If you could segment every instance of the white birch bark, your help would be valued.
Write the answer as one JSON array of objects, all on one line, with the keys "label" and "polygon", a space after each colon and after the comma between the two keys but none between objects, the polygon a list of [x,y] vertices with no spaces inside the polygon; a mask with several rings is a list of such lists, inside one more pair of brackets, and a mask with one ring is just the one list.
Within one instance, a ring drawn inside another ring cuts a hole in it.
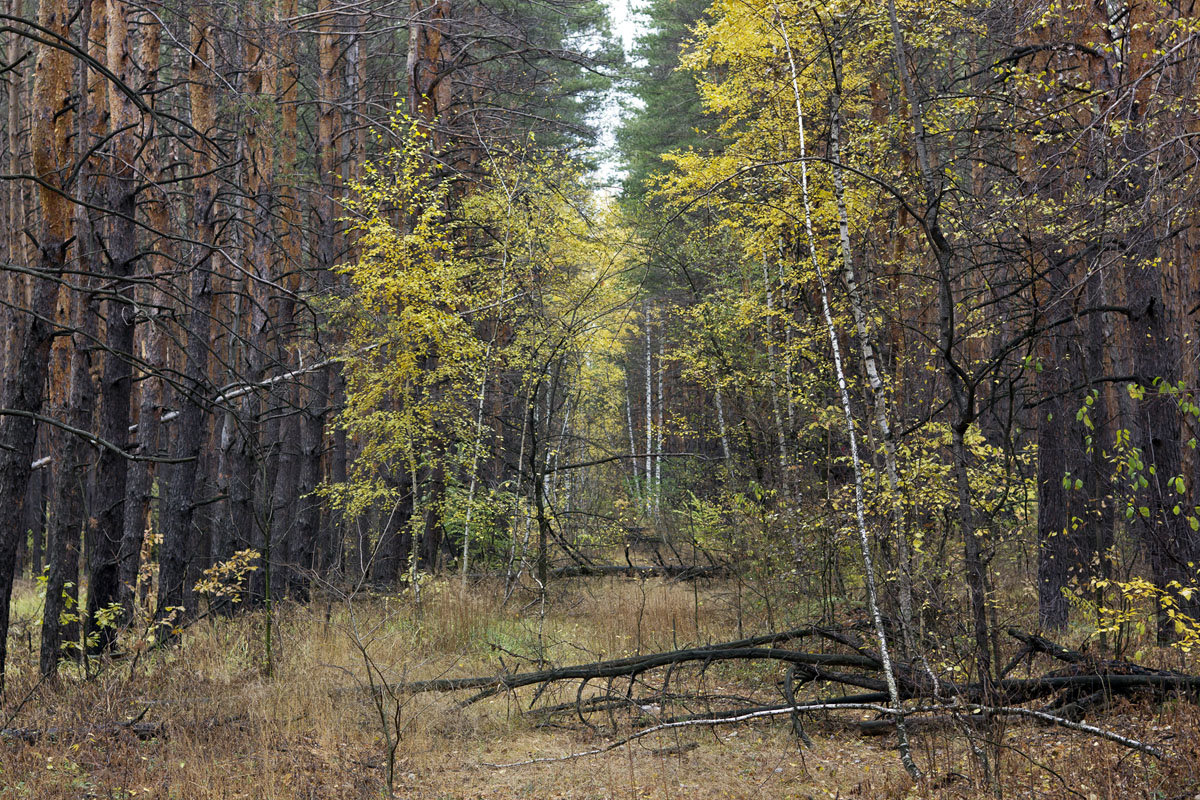
[{"label": "white birch bark", "polygon": [[645,510],[647,514],[651,511],[651,494],[652,490],[651,481],[653,473],[652,439],[653,433],[652,376],[652,355],[650,333],[650,318],[648,302],[644,301],[643,306],[644,348],[645,363],[644,372],[645,406],[645,458],[644,473],[646,489],[645,504]]},{"label": "white birch bark", "polygon": [[641,501],[639,462],[637,455],[635,432],[632,414],[631,387],[627,370],[624,377],[625,389],[625,405],[626,417],[629,439],[630,455],[633,477],[634,499],[640,507]]},{"label": "white birch bark", "polygon": [[728,463],[731,459],[731,454],[722,394],[719,388],[715,390],[714,396],[717,413],[719,432],[724,460]]},{"label": "white birch bark", "polygon": [[654,493],[654,513],[656,518],[660,512],[662,455],[664,442],[664,416],[665,412],[664,395],[664,339],[661,324],[659,330],[657,382],[657,428],[655,452]]},{"label": "white birch bark", "polygon": [[[521,509],[526,521],[526,543],[528,538],[528,515],[522,502],[521,469],[517,470],[517,482],[514,488],[512,514],[512,524],[510,528],[510,550],[506,572],[505,603],[515,587],[515,577],[514,568],[516,563],[517,545],[517,536],[520,525],[517,519],[517,510]],[[523,423],[517,465],[523,465],[528,432],[528,403],[532,401],[527,391],[526,410],[522,415]]]},{"label": "white birch bark", "polygon": [[557,444],[553,450],[549,473],[550,481],[548,497],[552,503],[557,496],[558,490],[558,467],[562,450],[565,446],[570,430],[570,421],[572,406],[569,394],[564,403],[564,417]]},{"label": "white birch bark", "polygon": [[872,394],[876,427],[883,446],[883,457],[890,497],[889,501],[892,532],[897,548],[899,603],[901,630],[905,646],[911,652],[914,646],[911,637],[912,613],[911,555],[903,520],[903,513],[900,501],[896,447],[889,419],[887,389],[878,367],[873,331],[868,326],[865,301],[856,273],[850,241],[844,177],[841,159],[841,61],[839,52],[833,56],[835,91],[831,113],[830,144],[834,191],[837,208],[843,279],[849,298],[867,380]]},{"label": "white birch bark", "polygon": [[492,347],[492,342],[489,342],[485,355],[483,372],[477,406],[476,425],[476,434],[473,449],[466,510],[465,514],[461,566],[461,579],[464,590],[467,584],[471,522],[473,513],[475,492],[477,487],[478,471],[478,465],[482,442],[484,413],[488,372]]},{"label": "white birch bark", "polygon": [[783,424],[783,418],[780,408],[778,393],[779,374],[777,349],[774,340],[774,296],[764,249],[761,255],[767,313],[767,327],[766,334],[768,365],[772,381],[771,398],[773,417],[777,434],[778,459],[780,464],[781,478],[785,486],[790,486],[789,475],[789,466],[790,462],[787,445],[787,434]]},{"label": "white birch bark", "polygon": [[801,184],[806,238],[812,265],[818,278],[826,327],[830,340],[836,379],[847,428],[854,475],[855,514],[867,588],[868,604],[878,643],[890,701],[895,713],[897,736],[901,761],[914,780],[919,780],[923,774],[912,759],[895,673],[889,651],[887,635],[880,612],[869,536],[866,526],[863,478],[852,409],[840,352],[840,348],[830,306],[828,289],[817,255],[812,223],[812,210],[808,187],[804,118],[797,70],[785,22],[776,5],[776,12],[789,63],[792,88],[796,107],[800,152]]},{"label": "white birch bark", "polygon": [[792,314],[785,291],[785,276],[784,261],[781,257],[778,264],[778,275],[780,299],[780,309],[782,313],[784,330],[784,354],[783,359],[786,408],[789,435],[796,430],[795,421],[795,402],[792,377],[792,357],[793,321]]}]

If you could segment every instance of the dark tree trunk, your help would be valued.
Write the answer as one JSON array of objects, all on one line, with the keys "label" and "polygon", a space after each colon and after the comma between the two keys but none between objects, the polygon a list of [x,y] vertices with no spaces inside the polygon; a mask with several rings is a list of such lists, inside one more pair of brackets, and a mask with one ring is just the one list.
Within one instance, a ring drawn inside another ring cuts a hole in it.
[{"label": "dark tree trunk", "polygon": [[[150,507],[156,470],[150,461],[136,461],[128,466],[123,514],[123,532],[118,554],[118,599],[124,624],[130,620],[134,606],[145,532],[150,521]],[[173,249],[169,241],[159,240],[148,258],[156,281],[152,289],[143,289],[142,303],[149,313],[141,328],[142,354],[150,373],[166,368],[166,361],[161,312],[169,303],[160,281],[169,261],[164,251]],[[157,96],[159,68],[161,57],[161,0],[147,0],[140,28],[140,65],[145,95],[153,105]],[[159,445],[160,422],[163,399],[163,383],[157,378],[144,374],[138,387],[138,426],[136,434],[137,453],[143,456],[156,455]],[[143,141],[146,146],[139,157],[144,175],[166,177],[169,169],[161,164],[155,141],[155,120],[143,120]],[[167,202],[159,195],[144,198],[143,215],[150,230],[166,234],[171,228]]]},{"label": "dark tree trunk", "polygon": [[382,586],[391,585],[400,579],[406,568],[411,550],[412,529],[411,518],[413,507],[411,491],[405,476],[400,475],[400,499],[391,507],[383,510],[381,517],[381,526],[380,537],[373,552],[367,555],[372,558],[369,565],[371,582]]},{"label": "dark tree trunk", "polygon": [[442,462],[444,455],[435,450],[434,457],[438,461],[428,472],[424,502],[424,515],[419,562],[422,568],[434,573],[440,569],[442,560],[442,551],[446,544],[446,537],[444,524],[445,502],[445,468]]},{"label": "dark tree trunk", "polygon": [[[25,497],[32,470],[38,426],[35,418],[42,410],[55,311],[71,233],[71,210],[62,192],[72,110],[70,98],[70,55],[48,44],[40,44],[37,51],[32,109],[33,121],[31,143],[33,169],[40,179],[39,196],[42,215],[38,252],[38,275],[31,275],[29,314],[8,316],[5,339],[12,344],[0,398],[8,412],[0,420],[0,693],[4,687],[11,599],[17,545],[23,529]],[[69,40],[69,9],[65,0],[41,0],[37,17],[42,28],[65,41]]]},{"label": "dark tree trunk", "polygon": [[[134,167],[138,144],[135,130],[140,115],[130,98],[114,87],[108,93],[108,131],[112,134],[107,187],[110,226],[107,247],[111,293],[106,303],[106,349],[101,387],[101,437],[127,451],[129,433],[135,315],[134,284],[130,281],[139,258],[136,213],[138,183]],[[116,626],[99,627],[98,612],[120,603],[119,556],[125,529],[124,506],[127,491],[128,461],[120,454],[107,449],[101,452],[98,468],[98,483],[105,490],[97,496],[96,523],[88,528],[91,535],[88,548],[89,589],[86,620],[87,640],[96,652],[108,649],[115,639]],[[131,3],[110,0],[104,10],[107,18],[106,59],[109,70],[126,86],[135,83],[133,14],[137,13]]]},{"label": "dark tree trunk", "polygon": [[[79,591],[81,534],[86,537],[95,495],[95,472],[91,469],[96,459],[91,445],[80,437],[59,432],[53,439],[62,443],[54,501],[47,538],[48,579],[43,617],[40,670],[44,676],[53,677],[62,654],[63,641],[79,644]],[[69,322],[78,331],[68,342],[65,392],[54,400],[55,414],[76,429],[87,430],[92,427],[97,395],[93,381],[92,344],[98,338],[96,309],[88,295],[72,297]],[[79,225],[88,253],[100,249],[94,226],[86,214],[80,213]],[[69,623],[60,626],[59,620],[65,610],[70,610]]]},{"label": "dark tree trunk", "polygon": [[1038,575],[1039,623],[1042,628],[1061,629],[1067,625],[1069,610],[1067,599],[1061,592],[1067,585],[1070,568],[1075,559],[1070,547],[1066,494],[1063,482],[1067,472],[1064,437],[1063,402],[1057,380],[1058,370],[1050,365],[1038,376],[1039,394],[1046,399],[1036,407],[1038,443],[1037,455],[1038,537]]},{"label": "dark tree trunk", "polygon": [[[1090,503],[1086,516],[1086,532],[1091,560],[1086,566],[1090,577],[1101,578],[1109,576],[1109,550],[1113,542],[1115,506],[1110,477],[1112,467],[1107,458],[1111,443],[1113,405],[1110,396],[1111,384],[1100,380],[1109,372],[1105,357],[1110,344],[1107,332],[1109,324],[1101,314],[1091,314],[1088,321],[1086,352],[1086,379],[1092,387],[1090,394],[1094,399],[1089,411],[1092,426],[1085,441],[1090,445],[1089,468],[1084,478],[1084,492]],[[1088,279],[1087,300],[1089,307],[1096,308],[1109,304],[1103,274],[1095,274]]]},{"label": "dark tree trunk", "polygon": [[1056,352],[1043,362],[1043,370],[1038,376],[1039,394],[1045,399],[1036,407],[1038,442],[1038,559],[1039,623],[1044,628],[1061,630],[1067,625],[1070,608],[1065,592],[1073,585],[1083,587],[1091,574],[1096,542],[1094,511],[1101,499],[1095,494],[1099,489],[1093,455],[1086,444],[1084,425],[1075,419],[1083,398],[1069,392],[1070,386],[1085,377],[1081,356],[1068,357],[1068,341],[1058,339],[1052,343]]},{"label": "dark tree trunk", "polygon": [[[209,173],[214,164],[209,142],[201,141],[193,167],[203,176],[197,180],[193,202],[193,218],[195,227],[188,307],[183,327],[186,342],[183,390],[175,392],[179,416],[175,423],[171,455],[180,461],[172,465],[166,484],[165,502],[160,503],[163,537],[160,552],[159,588],[156,615],[159,619],[167,618],[184,605],[190,540],[197,539],[193,524],[200,454],[206,439],[206,394],[213,294],[211,262],[215,232],[214,205],[216,198],[216,182]],[[189,68],[192,123],[203,136],[215,129],[215,102],[208,72],[213,55],[210,9],[200,6],[193,10],[192,56]]]},{"label": "dark tree trunk", "polygon": [[[325,550],[319,567],[325,575],[344,568],[346,558],[345,554],[347,529],[347,521],[341,512],[326,508],[325,517],[326,534],[324,538]],[[340,425],[334,428],[332,439],[332,450],[330,454],[330,481],[334,484],[344,484],[348,476],[348,458],[346,430]],[[345,399],[345,382],[340,370],[332,370],[333,387],[332,401],[335,409],[343,407]]]},{"label": "dark tree trunk", "polygon": [[[224,512],[219,514],[212,527],[212,557],[215,563],[227,560],[237,551],[257,546],[259,538],[254,504],[257,472],[254,446],[257,438],[254,432],[260,400],[248,394],[240,405],[242,413],[226,412],[222,428],[218,487],[227,497],[220,507]],[[226,613],[232,610],[232,604],[227,600],[217,605],[217,610]]]},{"label": "dark tree trunk", "polygon": [[[135,461],[129,465],[126,479],[122,537],[118,551],[118,602],[121,608],[121,622],[129,622],[135,603],[135,592],[140,566],[140,557],[146,529],[149,524],[154,474],[149,461]],[[157,449],[160,412],[159,387],[149,379],[144,379],[139,388],[140,399],[136,439],[137,453],[142,456],[153,456]]]},{"label": "dark tree trunk", "polygon": [[277,597],[285,592],[291,581],[292,565],[289,561],[289,541],[293,534],[293,528],[297,522],[298,491],[301,466],[301,426],[300,413],[292,406],[288,411],[288,416],[281,422],[277,471],[269,500],[271,509],[271,523],[269,529],[272,573],[271,578],[272,591]]},{"label": "dark tree trunk", "polygon": [[41,413],[53,328],[51,324],[59,289],[58,279],[64,267],[66,242],[46,236],[41,247],[39,266],[44,277],[34,277],[32,308],[23,323],[11,322],[9,332],[20,344],[14,369],[5,375],[2,397],[10,413],[0,419],[0,690],[2,690],[7,651],[7,639],[17,544],[24,518],[24,500],[29,483],[38,427],[33,415]]},{"label": "dark tree trunk", "polygon": [[170,455],[179,462],[171,465],[166,483],[165,500],[160,505],[163,534],[161,546],[157,616],[162,619],[170,614],[169,609],[182,607],[184,603],[189,541],[197,537],[193,524],[200,472],[198,463],[206,436],[206,407],[202,401],[207,388],[207,373],[212,292],[209,243],[212,235],[212,194],[203,186],[196,196],[196,210],[201,229],[198,258],[191,271],[190,308],[185,321],[186,341],[185,391],[176,392],[180,413],[174,424],[174,434]]},{"label": "dark tree trunk", "polygon": [[[1090,393],[1074,391],[1072,387],[1086,385],[1103,355],[1099,345],[1089,351],[1082,344],[1087,326],[1102,322],[1097,313],[1085,320],[1077,316],[1072,321],[1058,325],[1045,334],[1036,380],[1039,403],[1034,410],[1037,423],[1038,467],[1038,576],[1039,622],[1043,628],[1060,630],[1066,627],[1071,609],[1066,594],[1072,584],[1082,587],[1091,573],[1095,538],[1090,517],[1092,509],[1098,504],[1094,457],[1089,451],[1086,425],[1077,418]],[[1050,262],[1044,304],[1052,317],[1060,317],[1065,310],[1077,309],[1080,300],[1092,300],[1085,287],[1082,298],[1077,292],[1081,281],[1066,268],[1062,258]]]},{"label": "dark tree trunk", "polygon": [[[113,219],[107,247],[112,260],[110,275],[114,292],[106,304],[106,347],[101,388],[101,438],[126,450],[130,415],[134,331],[133,286],[129,281],[137,259],[135,215],[135,187],[132,180],[113,181],[113,208],[117,215]],[[112,645],[115,635],[114,627],[97,628],[97,612],[120,602],[119,554],[125,530],[124,506],[127,488],[128,462],[124,456],[109,449],[101,449],[96,480],[103,490],[97,495],[96,524],[89,527],[91,534],[88,550],[88,591],[86,625],[89,642],[95,636],[95,650],[106,650]]]},{"label": "dark tree trunk", "polygon": [[[1144,398],[1135,403],[1133,444],[1140,449],[1144,468],[1142,475],[1148,483],[1136,499],[1138,520],[1154,583],[1164,589],[1174,580],[1185,586],[1195,585],[1196,565],[1200,563],[1200,538],[1192,532],[1184,514],[1174,514],[1173,509],[1185,496],[1176,491],[1175,478],[1181,475],[1180,431],[1181,423],[1176,397],[1168,391],[1178,379],[1180,359],[1177,328],[1163,299],[1160,267],[1132,257],[1125,268],[1127,299],[1133,313],[1130,328],[1134,368],[1144,392]],[[1173,622],[1161,607],[1158,616],[1158,642],[1167,643],[1175,638]],[[1200,597],[1190,601],[1177,596],[1183,611],[1195,616]]]},{"label": "dark tree trunk", "polygon": [[[68,602],[77,604],[80,558],[79,547],[86,517],[86,498],[91,449],[85,442],[77,437],[68,436],[62,450],[55,501],[49,529],[47,552],[48,574],[41,635],[40,671],[43,676],[54,677],[63,654],[63,641],[78,643],[78,623],[59,624]],[[91,394],[87,365],[77,363],[73,369],[69,419],[77,425],[84,403],[91,405],[85,396]],[[83,353],[76,352],[75,362],[84,362]],[[70,610],[75,617],[78,613],[77,607]],[[83,389],[81,380],[89,385]]]},{"label": "dark tree trunk", "polygon": [[28,566],[30,577],[35,579],[41,574],[43,561],[43,546],[46,516],[47,496],[47,477],[50,468],[44,466],[34,471],[31,477],[24,502],[24,522],[22,526],[22,543],[27,543],[25,566]]},{"label": "dark tree trunk", "polygon": [[297,510],[295,523],[291,531],[288,551],[291,568],[289,590],[296,599],[307,600],[309,596],[309,585],[315,563],[321,529],[321,502],[313,494],[321,479],[321,465],[323,452],[325,408],[323,404],[328,397],[329,368],[322,368],[317,372],[301,424],[301,446],[298,480],[294,502]]}]

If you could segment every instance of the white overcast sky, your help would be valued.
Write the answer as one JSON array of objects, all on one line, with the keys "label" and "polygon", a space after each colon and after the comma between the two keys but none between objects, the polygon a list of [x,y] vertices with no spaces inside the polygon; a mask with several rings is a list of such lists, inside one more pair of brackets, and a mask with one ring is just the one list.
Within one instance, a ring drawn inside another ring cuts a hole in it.
[{"label": "white overcast sky", "polygon": [[[630,97],[617,89],[609,92],[597,118],[600,128],[600,138],[597,150],[599,165],[596,176],[601,183],[615,186],[621,177],[614,151],[616,130],[620,123],[621,104]],[[640,28],[640,15],[635,11],[640,0],[604,0],[612,23],[612,30],[621,42],[628,62],[635,39]]]},{"label": "white overcast sky", "polygon": [[631,51],[638,28],[637,13],[633,10],[634,0],[605,0],[612,22],[613,32],[620,37],[627,57]]}]

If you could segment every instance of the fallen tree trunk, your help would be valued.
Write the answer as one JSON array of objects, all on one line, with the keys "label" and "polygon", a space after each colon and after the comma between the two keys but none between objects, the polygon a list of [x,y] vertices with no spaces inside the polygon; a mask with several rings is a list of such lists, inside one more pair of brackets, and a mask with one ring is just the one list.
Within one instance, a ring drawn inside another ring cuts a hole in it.
[{"label": "fallen tree trunk", "polygon": [[0,728],[0,740],[9,741],[18,741],[32,745],[44,740],[53,741],[68,737],[103,735],[117,735],[128,731],[141,740],[157,738],[163,735],[162,723],[144,722],[135,723],[113,723],[77,728],[52,727],[43,729],[33,728]]},{"label": "fallen tree trunk", "polygon": [[[1062,689],[1103,690],[1111,694],[1127,694],[1140,689],[1154,690],[1159,693],[1178,690],[1193,692],[1200,690],[1200,677],[1173,673],[1161,674],[1123,674],[1099,673],[1097,674],[1053,675],[1029,679],[1007,679],[994,684],[998,694],[1008,702],[1028,702],[1042,698]],[[973,684],[965,695],[971,698],[978,698],[982,693],[981,687]]]},{"label": "fallen tree trunk", "polygon": [[[851,630],[811,626],[718,644],[526,672],[503,672],[495,675],[411,681],[390,688],[402,693],[473,691],[457,705],[462,708],[502,692],[530,686],[538,687],[528,709],[549,725],[556,715],[575,716],[586,727],[595,728],[588,716],[606,713],[615,732],[619,713],[626,724],[652,719],[658,722],[645,732],[695,724],[708,725],[789,715],[798,735],[805,739],[798,714],[853,709],[878,711],[880,719],[851,722],[866,736],[894,730],[897,719],[918,715],[922,729],[951,721],[984,724],[988,716],[1015,716],[1089,733],[1159,757],[1162,751],[1079,722],[1115,697],[1147,693],[1157,698],[1181,692],[1192,698],[1200,697],[1200,677],[1123,662],[1100,660],[1014,628],[1008,632],[1025,647],[1012,664],[1041,653],[1067,665],[1064,669],[1028,678],[1007,678],[991,683],[987,698],[982,685],[935,681],[915,664],[895,664],[900,701],[910,705],[900,710],[884,706],[893,699],[882,676],[882,662]],[[714,693],[691,687],[684,693],[670,687],[685,666],[704,671],[717,662],[774,661],[789,667],[775,690],[782,689],[782,703],[771,704],[768,697],[755,697],[757,687],[733,697],[721,686]],[[574,681],[575,700],[534,708],[548,686]],[[807,652],[780,646],[805,638],[817,638],[843,652]],[[839,686],[861,691],[839,697],[828,690]],[[661,681],[648,682],[646,674],[659,669]],[[808,697],[799,698],[799,689],[809,687]],[[593,691],[585,693],[591,681],[599,682]],[[627,680],[615,689],[613,680]],[[1023,707],[1041,701],[1041,707]],[[825,691],[811,692],[819,684]]]},{"label": "fallen tree trunk", "polygon": [[[798,680],[800,684],[829,684],[879,691],[886,687],[880,679],[870,676],[883,670],[879,659],[845,632],[817,627],[808,627],[718,644],[535,671],[414,681],[396,685],[394,690],[407,693],[476,691],[460,704],[465,706],[507,690],[566,681],[587,681],[637,677],[655,669],[698,664],[705,668],[720,661],[776,661],[793,667],[788,680]],[[1009,704],[1021,704],[1049,698],[1063,691],[1071,694],[1059,705],[1067,705],[1098,691],[1109,697],[1147,690],[1160,694],[1171,691],[1200,692],[1200,677],[1121,662],[1096,660],[1036,636],[1011,629],[1010,633],[1032,651],[1044,653],[1073,665],[1069,674],[1053,673],[1027,679],[1006,678],[991,685],[996,697]],[[938,694],[914,665],[899,664],[897,669],[902,699],[932,699]],[[856,652],[852,653],[807,652],[770,646],[815,636]],[[961,685],[941,682],[940,695],[974,703],[983,700],[983,687],[978,684]],[[850,668],[859,672],[830,672],[830,668]]]},{"label": "fallen tree trunk", "polygon": [[744,660],[773,660],[793,664],[820,666],[837,666],[879,669],[878,662],[866,656],[843,654],[808,653],[777,648],[742,647],[738,648],[698,648],[532,672],[465,678],[447,678],[418,681],[397,685],[395,690],[410,693],[431,692],[450,692],[474,689],[482,690],[463,705],[483,699],[500,691],[573,679],[588,680],[621,677],[634,677],[655,668],[694,662],[713,663],[719,661]]},{"label": "fallen tree trunk", "polygon": [[728,568],[709,566],[664,565],[641,566],[640,565],[595,564],[591,565],[576,565],[554,569],[551,574],[554,578],[617,576],[644,577],[663,577],[679,580],[726,577],[729,573]]},{"label": "fallen tree trunk", "polygon": [[[504,691],[536,686],[526,714],[536,714],[540,725],[563,725],[568,714],[598,733],[593,714],[607,715],[613,735],[632,724],[634,731],[604,746],[560,757],[535,758],[503,766],[548,763],[599,754],[648,735],[695,726],[711,726],[790,717],[796,736],[809,741],[801,725],[802,714],[873,711],[876,720],[843,720],[866,736],[894,731],[898,723],[916,723],[917,730],[945,724],[989,726],[990,719],[1016,717],[1097,737],[1160,759],[1170,755],[1160,747],[1081,721],[1116,697],[1147,693],[1158,699],[1179,692],[1194,700],[1200,696],[1200,677],[1131,663],[1098,659],[1016,629],[1008,631],[1024,648],[1005,673],[1027,658],[1044,655],[1067,665],[1058,671],[1026,678],[1004,678],[985,687],[937,679],[916,663],[895,663],[896,694],[883,679],[883,661],[849,628],[809,627],[717,644],[526,672],[502,672],[495,675],[413,681],[388,687],[390,692],[475,692],[457,704],[461,708]],[[705,689],[703,684],[679,687],[686,667],[703,673],[715,663],[736,661],[769,661],[788,666],[774,688],[785,702],[772,703],[760,694],[765,682],[739,683],[735,695],[724,684]],[[575,700],[536,706],[549,686],[574,681]],[[780,646],[805,638],[818,639],[838,652],[808,652]],[[836,687],[854,687],[861,691],[837,697]]]},{"label": "fallen tree trunk", "polygon": [[576,671],[599,667],[610,669],[619,669],[635,666],[649,660],[666,660],[661,663],[673,663],[670,657],[676,654],[710,653],[724,650],[760,648],[765,645],[778,644],[815,635],[824,635],[827,629],[811,626],[791,630],[670,652],[631,657],[557,669],[526,673],[503,673],[491,676],[415,681],[397,685],[395,690],[413,693],[428,692],[450,692],[477,688],[506,683],[513,687],[539,682],[534,677],[556,673],[549,680],[557,680],[569,677],[606,677],[603,675],[558,675],[567,671]]},{"label": "fallen tree trunk", "polygon": [[1027,633],[1014,627],[1009,627],[1007,631],[1008,635],[1026,645],[1026,653],[1042,653],[1068,663],[1084,663],[1096,660],[1085,654],[1071,650],[1042,637]]},{"label": "fallen tree trunk", "polygon": [[[982,715],[940,715],[912,718],[909,722],[909,733],[915,733],[936,728],[960,726],[965,723],[977,727],[984,721]],[[891,734],[895,727],[894,719],[885,718],[879,719],[858,721],[854,724],[860,734],[864,736],[879,736]]]}]

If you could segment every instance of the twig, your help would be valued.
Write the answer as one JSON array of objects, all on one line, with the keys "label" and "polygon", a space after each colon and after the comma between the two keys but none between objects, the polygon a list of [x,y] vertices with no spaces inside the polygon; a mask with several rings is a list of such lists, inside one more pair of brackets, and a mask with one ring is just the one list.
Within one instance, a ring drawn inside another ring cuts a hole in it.
[{"label": "twig", "polygon": [[611,751],[631,742],[662,731],[681,728],[703,726],[710,727],[722,724],[728,724],[792,714],[805,711],[837,710],[867,710],[882,714],[895,714],[894,709],[874,704],[852,704],[818,703],[819,704],[789,705],[748,712],[734,716],[717,718],[712,717],[666,722],[642,729],[602,747],[557,757],[544,757],[502,764],[483,762],[483,766],[494,768],[505,768],[567,761]]},{"label": "twig", "polygon": [[1024,716],[1092,735],[1150,755],[1160,760],[1166,760],[1168,756],[1165,752],[1153,746],[1099,727],[1080,722],[1076,722],[1045,712],[1017,707],[1001,707],[971,706],[971,708],[987,714]]},{"label": "twig", "polygon": [[[605,753],[655,733],[689,727],[708,727],[795,714],[801,712],[841,710],[864,710],[898,718],[915,714],[952,710],[954,706],[936,705],[904,710],[868,703],[821,703],[790,705],[762,709],[725,717],[709,717],[665,722],[642,729],[602,747],[555,757],[543,757],[501,764],[482,762],[483,767],[506,768],[548,763],[557,763]],[[1007,715],[1028,717],[1101,738],[1144,753],[1161,760],[1169,758],[1165,752],[1153,746],[1099,727],[1079,722],[1075,722],[1043,712],[1016,707],[992,707],[977,705],[970,705],[961,708],[993,715]]]}]

